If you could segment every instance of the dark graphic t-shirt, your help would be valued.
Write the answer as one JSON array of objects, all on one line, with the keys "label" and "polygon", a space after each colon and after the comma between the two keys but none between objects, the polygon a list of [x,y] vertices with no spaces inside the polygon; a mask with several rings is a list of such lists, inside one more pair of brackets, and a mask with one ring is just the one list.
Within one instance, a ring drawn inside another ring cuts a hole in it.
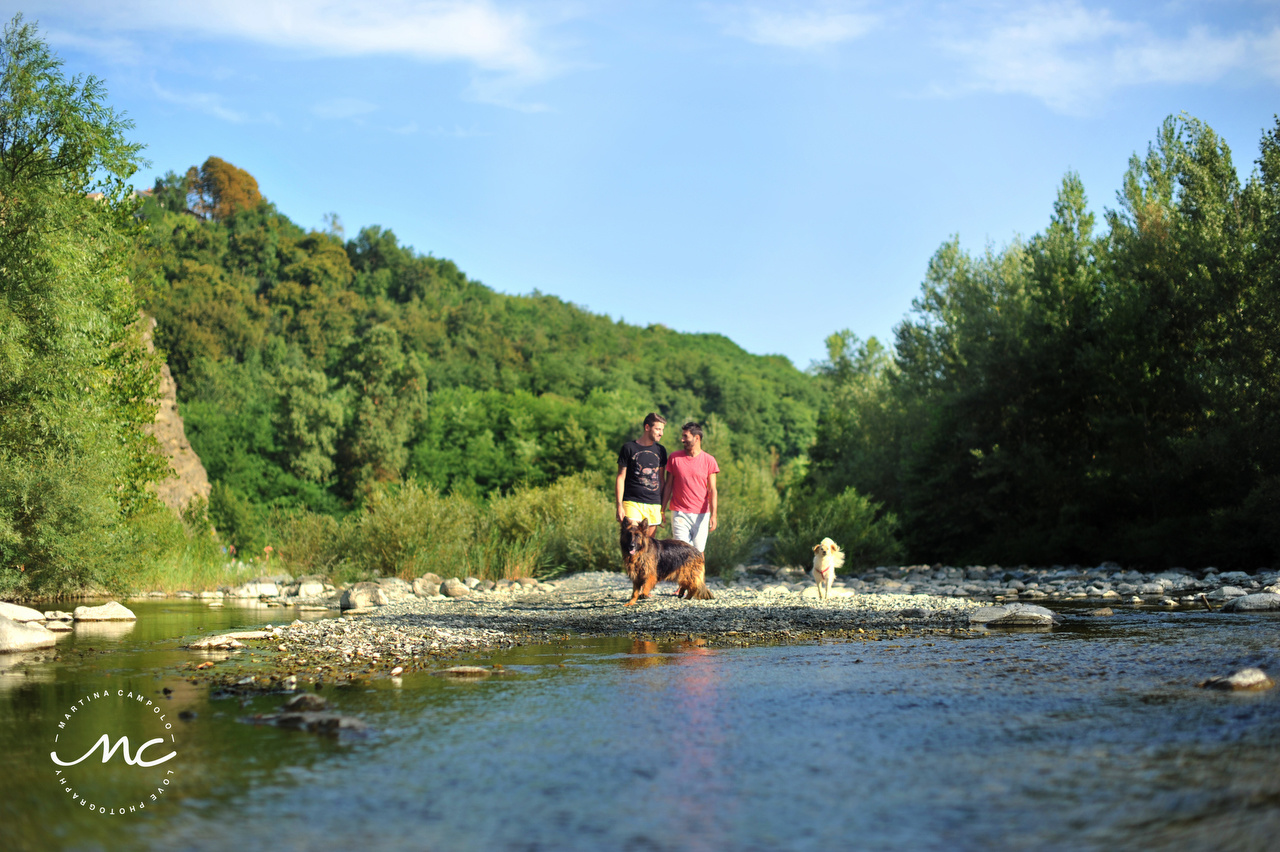
[{"label": "dark graphic t-shirt", "polygon": [[667,459],[667,450],[660,444],[654,444],[646,447],[632,440],[623,446],[619,454],[618,465],[627,469],[624,483],[623,500],[647,504],[661,504],[661,489],[660,471],[665,467]]}]

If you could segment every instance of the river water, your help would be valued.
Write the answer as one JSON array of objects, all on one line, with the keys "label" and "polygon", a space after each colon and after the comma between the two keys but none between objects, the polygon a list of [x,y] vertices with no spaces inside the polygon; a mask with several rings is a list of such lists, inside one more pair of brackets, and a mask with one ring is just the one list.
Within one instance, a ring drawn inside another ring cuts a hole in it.
[{"label": "river water", "polygon": [[[1072,618],[1051,632],[723,649],[614,639],[530,646],[458,660],[506,671],[477,682],[421,675],[322,691],[335,708],[367,722],[367,733],[338,739],[244,723],[245,717],[278,709],[284,696],[216,697],[183,675],[195,655],[179,646],[197,635],[291,618],[287,611],[168,601],[133,605],[139,622],[65,637],[56,652],[0,657],[0,845],[7,849],[384,850],[1275,849],[1280,830],[1280,690],[1235,695],[1196,688],[1197,681],[1251,665],[1280,675],[1280,620],[1269,616],[1121,611],[1109,619]],[[58,774],[50,751],[67,761],[103,730],[131,734],[135,746],[157,731],[145,757],[175,756],[153,768],[91,758]]]}]

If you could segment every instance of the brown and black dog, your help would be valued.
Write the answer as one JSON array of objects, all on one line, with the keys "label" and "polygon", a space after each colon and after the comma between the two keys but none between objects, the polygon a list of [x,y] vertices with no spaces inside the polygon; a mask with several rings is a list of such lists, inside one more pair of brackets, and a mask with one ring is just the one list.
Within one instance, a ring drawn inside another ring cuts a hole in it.
[{"label": "brown and black dog", "polygon": [[628,576],[633,582],[633,596],[624,606],[634,605],[639,598],[648,598],[657,582],[672,579],[678,584],[678,596],[689,599],[709,600],[713,597],[705,583],[705,567],[704,556],[695,546],[683,541],[654,539],[648,535],[648,520],[637,522],[626,518],[621,525],[620,544]]}]

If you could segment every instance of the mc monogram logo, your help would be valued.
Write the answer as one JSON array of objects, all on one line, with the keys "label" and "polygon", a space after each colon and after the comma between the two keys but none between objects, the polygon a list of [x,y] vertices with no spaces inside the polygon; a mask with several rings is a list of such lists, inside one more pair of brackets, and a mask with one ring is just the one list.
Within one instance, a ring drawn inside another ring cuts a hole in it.
[{"label": "mc monogram logo", "polygon": [[[178,756],[172,722],[162,703],[133,690],[119,689],[89,693],[69,706],[58,724],[50,756],[57,779],[72,804],[101,815],[117,816],[139,812],[159,802],[175,780],[174,769],[163,766]],[[100,761],[92,759],[100,752]],[[140,743],[134,750],[130,743]]]}]

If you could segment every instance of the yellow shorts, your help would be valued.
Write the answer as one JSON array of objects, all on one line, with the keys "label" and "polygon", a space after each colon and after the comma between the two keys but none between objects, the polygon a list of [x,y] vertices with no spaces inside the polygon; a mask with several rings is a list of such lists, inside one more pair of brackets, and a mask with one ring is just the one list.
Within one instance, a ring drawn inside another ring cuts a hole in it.
[{"label": "yellow shorts", "polygon": [[662,518],[661,504],[647,504],[630,501],[624,501],[622,505],[625,517],[635,520],[648,520],[650,526],[660,526]]}]

